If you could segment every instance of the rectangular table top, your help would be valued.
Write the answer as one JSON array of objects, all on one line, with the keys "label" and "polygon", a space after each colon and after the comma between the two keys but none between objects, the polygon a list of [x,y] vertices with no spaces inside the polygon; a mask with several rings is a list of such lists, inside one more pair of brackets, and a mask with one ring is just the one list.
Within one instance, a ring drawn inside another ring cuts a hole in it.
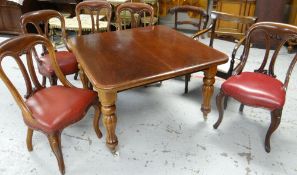
[{"label": "rectangular table top", "polygon": [[118,91],[146,84],[163,80],[206,69],[213,66],[227,62],[228,56],[176,31],[166,26],[149,26],[149,27],[130,29],[121,31],[109,32],[85,35],[72,38],[68,41],[70,47],[77,57],[78,60],[89,79],[97,89],[108,90],[114,90]]}]

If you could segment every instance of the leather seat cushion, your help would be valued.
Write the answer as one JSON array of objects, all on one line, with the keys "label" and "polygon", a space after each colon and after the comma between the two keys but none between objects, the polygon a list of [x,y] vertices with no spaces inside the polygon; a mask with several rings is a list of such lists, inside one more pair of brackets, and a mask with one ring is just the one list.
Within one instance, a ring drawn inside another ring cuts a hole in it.
[{"label": "leather seat cushion", "polygon": [[32,96],[25,102],[32,113],[37,122],[40,124],[37,129],[41,130],[47,133],[51,133],[62,129],[75,122],[80,120],[84,115],[86,111],[94,101],[97,97],[97,93],[93,91],[84,89],[74,88],[69,88],[62,86],[53,86],[48,88],[45,88],[37,92]]},{"label": "leather seat cushion", "polygon": [[244,72],[239,75],[233,76],[226,80],[222,85],[221,89],[226,95],[230,96],[244,104],[247,105],[267,108],[271,110],[282,108],[285,102],[285,97],[286,93],[282,82],[274,78],[264,74],[251,72]]},{"label": "leather seat cushion", "polygon": [[[57,51],[56,54],[57,61],[64,75],[67,75],[75,73],[78,71],[78,64],[75,56],[73,53],[66,51]],[[41,66],[39,68],[41,74],[46,76],[53,75],[55,74],[54,70],[51,64],[49,54],[47,54],[40,58],[40,59],[42,62]]]}]

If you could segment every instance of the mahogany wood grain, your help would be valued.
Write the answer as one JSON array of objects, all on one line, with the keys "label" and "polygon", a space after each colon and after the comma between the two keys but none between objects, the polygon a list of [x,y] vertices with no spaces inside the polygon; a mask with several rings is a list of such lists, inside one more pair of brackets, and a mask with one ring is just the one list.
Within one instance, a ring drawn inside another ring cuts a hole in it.
[{"label": "mahogany wood grain", "polygon": [[201,109],[205,118],[210,111],[210,101],[213,91],[214,78],[217,65],[227,62],[229,56],[192,39],[166,26],[150,26],[148,27],[131,29],[120,31],[93,34],[75,37],[68,40],[69,45],[77,57],[87,76],[99,95],[100,100],[102,104],[102,111],[104,115],[104,123],[107,130],[107,143],[110,148],[115,148],[118,142],[115,134],[116,116],[116,109],[115,105],[117,92],[136,87],[172,78],[199,71],[204,71],[205,75],[203,89],[203,101]]}]

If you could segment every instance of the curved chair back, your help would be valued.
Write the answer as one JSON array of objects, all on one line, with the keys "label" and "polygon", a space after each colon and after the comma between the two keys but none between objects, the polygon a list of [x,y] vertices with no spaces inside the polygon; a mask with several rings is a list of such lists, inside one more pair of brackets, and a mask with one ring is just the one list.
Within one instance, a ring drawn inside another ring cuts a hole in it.
[{"label": "curved chair back", "polygon": [[[54,48],[49,40],[43,36],[35,34],[24,34],[8,40],[0,44],[0,78],[8,88],[21,110],[25,124],[28,126],[26,143],[28,151],[33,151],[32,141],[33,131],[35,130],[40,131],[46,135],[53,152],[56,157],[61,174],[65,174],[65,169],[61,145],[61,134],[64,128],[82,119],[86,114],[89,107],[94,106],[95,110],[95,113],[93,125],[96,133],[99,138],[103,136],[99,128],[99,118],[100,114],[98,98],[96,93],[89,90],[76,88],[68,82],[58,64]],[[34,66],[37,60],[38,59],[33,59],[36,45],[42,45],[48,52],[51,64],[53,66],[56,75],[63,85],[46,87],[42,86],[37,77]],[[21,73],[23,78],[25,81],[25,86],[20,86],[17,82],[16,77],[11,74],[7,66],[16,66]],[[23,98],[21,94],[23,87],[26,87],[26,93]],[[22,87],[18,90],[16,87]]]},{"label": "curved chair back", "polygon": [[[287,41],[293,39],[297,39],[297,27],[292,25],[280,23],[272,22],[260,22],[253,25],[249,30],[247,34],[245,45],[242,57],[242,61],[233,74],[239,74],[243,70],[248,58],[250,47],[252,43],[254,34],[257,33],[261,33],[265,42],[265,47],[266,49],[264,57],[262,62],[258,69],[254,71],[257,72],[263,73],[271,76],[276,77],[274,70],[275,63],[279,54],[280,49],[282,48]],[[286,90],[292,70],[297,60],[297,55],[296,53],[290,64],[287,71],[286,77],[284,83],[284,87]],[[270,56],[272,49],[274,49],[271,58]],[[274,47],[272,46],[272,42],[274,43]]]},{"label": "curved chair back", "polygon": [[[213,48],[213,44],[214,38],[220,33],[216,31],[216,26],[217,26],[219,22],[231,22],[241,26],[241,31],[237,33],[232,33],[232,36],[238,36],[238,38],[241,38],[245,36],[246,32],[249,28],[252,25],[257,22],[257,18],[255,17],[247,16],[243,16],[235,15],[223,12],[213,11],[212,10],[210,17],[212,21],[211,32],[211,37],[209,46]],[[229,35],[229,33],[223,33],[220,35]]]},{"label": "curved chair back", "polygon": [[[208,17],[209,19],[207,12],[203,8],[189,5],[181,5],[183,6],[179,6],[171,8],[169,12],[174,13],[175,18],[174,19],[174,29],[177,30],[177,26],[179,25],[188,24],[192,25],[196,27],[198,31],[206,28],[208,21]],[[196,20],[191,19],[183,20],[185,19],[181,20],[178,19],[179,13],[189,13],[194,16],[196,16],[199,18]]]},{"label": "curved chair back", "polygon": [[[21,108],[25,122],[31,124],[33,127],[35,121],[32,116],[31,112],[26,105],[22,96],[17,89],[13,82],[13,77],[8,77],[2,64],[5,59],[11,59],[7,61],[12,61],[16,63],[25,81],[26,93],[23,97],[28,98],[36,92],[44,88],[39,81],[36,74],[34,67],[34,60],[32,54],[34,53],[34,49],[36,45],[40,44],[47,48],[49,53],[52,58],[56,59],[54,49],[50,41],[44,37],[39,35],[33,34],[25,34],[25,35],[10,39],[2,43],[0,47],[0,76],[10,91],[17,103],[20,108]],[[64,76],[59,68],[59,66],[55,66],[56,71],[60,71],[59,78],[63,79],[63,84],[69,87],[71,86]],[[25,54],[25,59],[21,59],[20,55],[22,55]],[[23,61],[26,60],[26,63]]]},{"label": "curved chair back", "polygon": [[37,11],[34,11],[26,13],[20,17],[21,24],[21,28],[23,33],[32,33],[32,32],[28,30],[34,30],[39,34],[44,36],[50,39],[51,36],[53,36],[50,29],[49,22],[51,19],[55,18],[59,20],[61,24],[61,31],[62,39],[66,47],[67,47],[67,37],[65,27],[65,20],[62,14],[57,11],[53,10],[41,10]]},{"label": "curved chair back", "polygon": [[153,25],[154,10],[152,6],[148,4],[144,3],[125,3],[120,5],[119,5],[116,10],[116,17],[118,30],[122,30],[124,26],[124,29],[129,22],[131,26],[131,28],[135,28],[140,26],[140,18],[145,15],[150,16],[149,22],[148,24],[149,26]]},{"label": "curved chair back", "polygon": [[[41,10],[25,13],[21,18],[21,27],[23,33],[33,33],[34,30],[39,34],[46,37],[46,38],[51,39],[53,43],[57,42],[54,37],[54,31],[53,27],[50,31],[51,27],[49,23],[53,20],[58,24],[60,20],[61,32],[61,38],[68,51],[57,51],[56,56],[61,67],[65,75],[76,74],[75,76],[77,76],[78,69],[77,64],[76,58],[74,54],[72,54],[67,44],[67,37],[65,27],[65,20],[63,15],[57,11],[53,10]],[[46,77],[48,77],[51,85],[57,85],[57,76],[55,75],[49,60],[48,52],[44,46],[41,56],[35,51],[34,53],[36,58],[38,61],[38,66],[39,71],[43,76],[43,85],[46,86]]]},{"label": "curved chair back", "polygon": [[[88,19],[89,20],[91,20],[91,24],[92,28],[91,29],[91,33],[100,32],[105,30],[106,31],[110,31],[110,24],[111,18],[112,8],[111,4],[106,1],[84,1],[77,4],[76,9],[76,14],[78,22],[79,29],[78,31],[78,35],[81,35],[84,27],[84,25],[82,21],[89,23]],[[89,18],[82,20],[81,13],[83,12],[88,14]],[[102,17],[106,18],[106,21],[100,21]],[[105,15],[100,15],[103,14]]]}]

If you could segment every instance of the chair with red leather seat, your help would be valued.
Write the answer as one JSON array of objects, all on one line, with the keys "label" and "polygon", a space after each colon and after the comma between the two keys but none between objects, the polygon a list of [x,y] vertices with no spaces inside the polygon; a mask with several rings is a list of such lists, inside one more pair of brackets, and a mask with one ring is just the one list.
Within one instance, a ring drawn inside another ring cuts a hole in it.
[{"label": "chair with red leather seat", "polygon": [[[38,34],[42,35],[48,38],[51,37],[49,29],[49,20],[53,18],[59,19],[61,23],[61,30],[62,40],[68,51],[56,51],[56,55],[58,63],[64,75],[78,74],[78,64],[75,55],[71,52],[67,46],[67,41],[65,27],[65,21],[63,16],[58,11],[52,10],[40,10],[38,11],[28,12],[21,16],[21,27],[23,33],[30,33],[30,31],[35,31],[31,28],[35,28]],[[46,83],[46,76],[49,80],[51,85],[57,85],[57,77],[50,63],[50,59],[48,54],[45,49],[41,57],[37,54],[35,54],[38,60],[38,69],[40,73],[43,77],[43,85],[47,84]],[[30,30],[29,32],[28,27],[31,27]]]},{"label": "chair with red leather seat", "polygon": [[[214,125],[214,128],[217,129],[223,118],[223,99],[227,97],[232,97],[241,103],[240,110],[242,113],[244,105],[265,108],[271,111],[271,123],[266,135],[265,142],[265,148],[266,152],[270,152],[270,138],[272,134],[279,126],[281,119],[283,107],[285,103],[286,91],[291,73],[295,64],[297,61],[297,53],[293,58],[287,70],[286,76],[283,82],[277,79],[274,68],[281,47],[290,39],[297,38],[297,27],[292,25],[270,22],[261,22],[253,25],[248,31],[242,57],[242,61],[234,71],[234,75],[227,79],[222,85],[219,93],[216,98],[216,102],[219,113],[219,117],[217,121]],[[266,50],[262,63],[254,72],[242,72],[247,60],[250,50],[252,39],[256,32],[258,37],[262,35]],[[269,60],[269,55],[272,51],[271,49],[272,43],[275,43],[275,50]],[[280,68],[284,69],[285,67]]]},{"label": "chair with red leather seat", "polygon": [[[95,109],[95,114],[93,124],[96,134],[100,139],[102,136],[98,125],[100,114],[99,103],[97,95],[95,92],[90,90],[77,88],[68,82],[58,65],[54,49],[50,41],[46,38],[40,35],[34,34],[26,34],[7,40],[0,45],[0,77],[10,91],[21,110],[22,111],[23,119],[28,128],[26,141],[28,150],[33,151],[32,142],[33,130],[43,132],[48,138],[51,147],[57,159],[61,174],[65,173],[63,157],[61,147],[61,134],[64,128],[82,119],[92,105]],[[34,54],[34,46],[41,44],[47,49],[49,57],[56,75],[63,85],[58,85],[47,87],[42,86],[38,79],[34,67],[36,59],[32,58]],[[8,73],[8,65],[18,66],[23,78],[17,81],[16,77]],[[20,92],[15,85],[19,85],[19,81],[21,81],[24,80],[26,89],[26,93],[23,98]]]}]

